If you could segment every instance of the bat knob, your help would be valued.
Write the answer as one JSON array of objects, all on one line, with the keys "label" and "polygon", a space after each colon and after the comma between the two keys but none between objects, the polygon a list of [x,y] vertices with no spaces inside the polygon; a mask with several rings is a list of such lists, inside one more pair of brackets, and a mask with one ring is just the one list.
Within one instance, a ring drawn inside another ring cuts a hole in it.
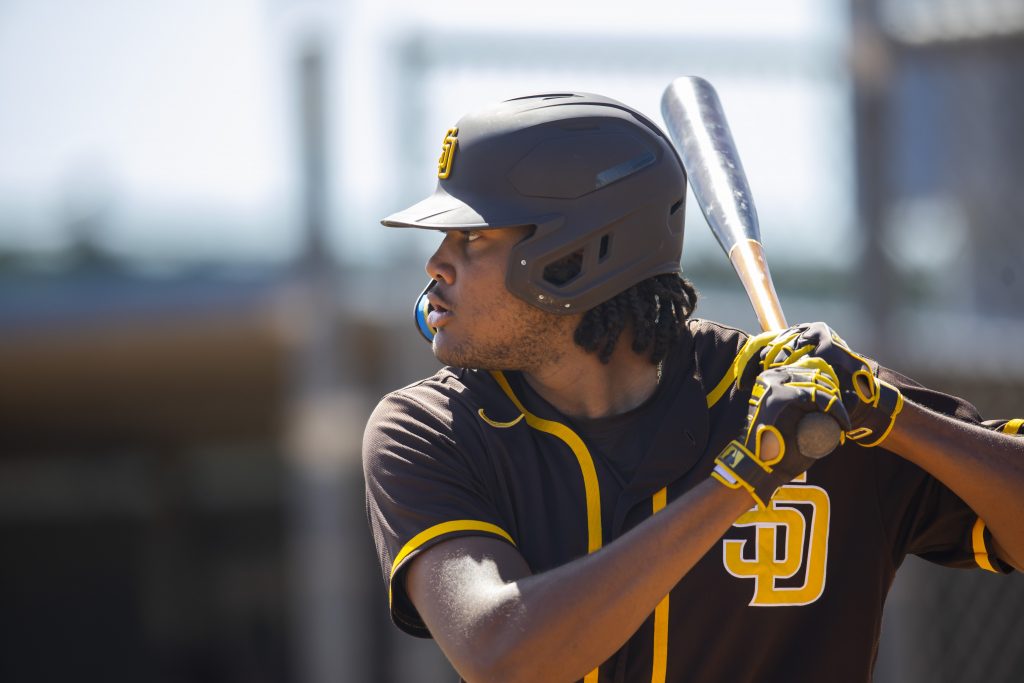
[{"label": "bat knob", "polygon": [[809,458],[818,459],[831,453],[840,443],[842,430],[835,419],[823,413],[809,413],[800,419],[797,428],[797,445],[801,453]]}]

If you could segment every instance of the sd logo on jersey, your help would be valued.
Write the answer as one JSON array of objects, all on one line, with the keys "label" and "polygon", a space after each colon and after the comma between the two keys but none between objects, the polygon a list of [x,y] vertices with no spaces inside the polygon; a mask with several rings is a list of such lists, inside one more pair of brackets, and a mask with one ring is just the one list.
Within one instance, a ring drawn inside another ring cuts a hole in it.
[{"label": "sd logo on jersey", "polygon": [[[753,537],[747,532],[740,539],[733,529],[723,541],[723,563],[727,571],[737,578],[754,580],[754,590],[749,606],[799,606],[814,603],[823,593],[826,577],[830,504],[828,493],[821,487],[803,484],[781,486],[765,510],[752,509],[740,517],[732,527],[753,529]],[[794,482],[806,482],[805,473]]]},{"label": "sd logo on jersey", "polygon": [[449,128],[443,141],[441,156],[438,161],[438,178],[445,179],[451,175],[453,161],[458,140],[457,141],[458,128]]}]

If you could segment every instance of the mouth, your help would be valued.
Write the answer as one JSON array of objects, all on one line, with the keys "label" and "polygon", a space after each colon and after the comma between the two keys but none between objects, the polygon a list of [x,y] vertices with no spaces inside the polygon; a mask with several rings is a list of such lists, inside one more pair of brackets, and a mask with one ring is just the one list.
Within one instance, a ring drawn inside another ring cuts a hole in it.
[{"label": "mouth", "polygon": [[447,303],[439,295],[432,291],[428,295],[428,299],[431,309],[428,314],[427,319],[427,323],[434,328],[439,328],[446,324],[454,314],[452,310]]}]

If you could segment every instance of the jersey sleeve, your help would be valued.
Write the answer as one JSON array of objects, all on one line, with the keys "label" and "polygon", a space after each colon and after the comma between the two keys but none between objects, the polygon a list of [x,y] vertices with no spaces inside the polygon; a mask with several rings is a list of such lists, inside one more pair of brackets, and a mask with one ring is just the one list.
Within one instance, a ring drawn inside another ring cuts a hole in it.
[{"label": "jersey sleeve", "polygon": [[[893,454],[885,453],[889,456],[876,459],[876,475],[882,514],[894,539],[894,563],[898,565],[906,554],[913,554],[940,565],[961,568],[979,568],[998,573],[1007,573],[1013,569],[994,553],[992,536],[983,520],[961,499],[940,481],[915,465]],[[885,368],[879,368],[879,376],[900,388],[906,398],[941,413],[992,429],[1008,432],[1021,422],[1012,420],[982,421],[975,407],[962,399],[923,387],[903,376]]]},{"label": "jersey sleeve", "polygon": [[487,491],[486,474],[481,469],[483,444],[472,429],[463,428],[461,433],[455,434],[456,422],[449,397],[415,386],[389,395],[380,402],[368,421],[364,434],[362,454],[366,489],[366,511],[388,592],[392,618],[396,625],[412,635],[427,637],[431,636],[405,591],[404,571],[413,558],[436,543],[456,536],[487,535],[515,544],[508,525],[499,516]]}]

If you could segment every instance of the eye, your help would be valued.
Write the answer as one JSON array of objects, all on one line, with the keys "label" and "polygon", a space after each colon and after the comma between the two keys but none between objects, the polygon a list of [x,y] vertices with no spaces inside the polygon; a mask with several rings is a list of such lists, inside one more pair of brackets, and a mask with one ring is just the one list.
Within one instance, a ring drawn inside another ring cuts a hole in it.
[{"label": "eye", "polygon": [[460,232],[463,238],[467,242],[471,242],[475,240],[480,237],[480,231],[476,230],[464,230]]}]

